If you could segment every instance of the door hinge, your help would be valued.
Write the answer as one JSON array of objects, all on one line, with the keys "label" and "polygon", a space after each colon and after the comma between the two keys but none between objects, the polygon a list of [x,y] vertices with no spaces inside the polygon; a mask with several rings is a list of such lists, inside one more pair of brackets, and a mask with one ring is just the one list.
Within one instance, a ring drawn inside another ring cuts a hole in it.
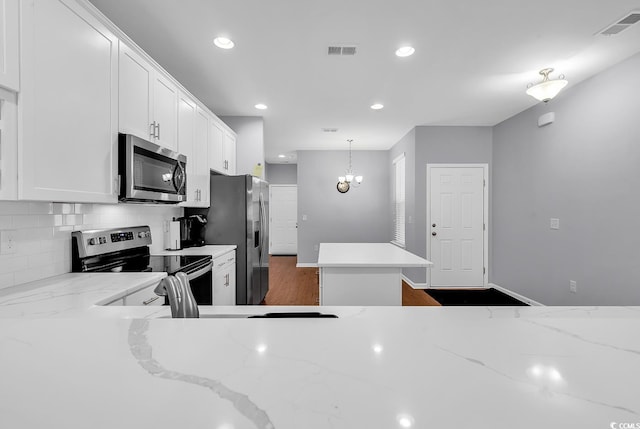
[{"label": "door hinge", "polygon": [[486,269],[487,268],[483,267],[483,275],[486,274]]},{"label": "door hinge", "polygon": [[483,223],[483,231],[486,230],[486,225],[487,224]]},{"label": "door hinge", "polygon": [[486,181],[487,180],[483,179],[483,187],[486,187]]}]

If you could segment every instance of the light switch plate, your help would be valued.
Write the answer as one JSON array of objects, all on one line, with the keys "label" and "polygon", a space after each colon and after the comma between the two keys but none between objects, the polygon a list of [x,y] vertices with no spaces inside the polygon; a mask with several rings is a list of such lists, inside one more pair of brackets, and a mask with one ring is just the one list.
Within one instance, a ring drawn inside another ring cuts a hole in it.
[{"label": "light switch plate", "polygon": [[302,220],[305,221],[307,221],[307,217],[308,218],[306,214],[303,214],[302,216]]},{"label": "light switch plate", "polygon": [[570,280],[570,292],[575,293],[577,293],[577,282],[572,280]]},{"label": "light switch plate", "polygon": [[12,254],[16,252],[16,240],[15,236],[16,230],[4,230],[0,232],[0,254]]},{"label": "light switch plate", "polygon": [[555,218],[551,218],[550,221],[550,228],[556,230],[560,229],[559,228],[559,219]]}]

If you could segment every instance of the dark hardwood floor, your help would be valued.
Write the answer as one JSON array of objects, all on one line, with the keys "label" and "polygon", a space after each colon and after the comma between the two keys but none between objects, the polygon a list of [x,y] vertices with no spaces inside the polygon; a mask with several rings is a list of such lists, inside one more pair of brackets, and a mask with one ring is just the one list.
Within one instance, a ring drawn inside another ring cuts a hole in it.
[{"label": "dark hardwood floor", "polygon": [[[318,305],[319,294],[318,285],[318,268],[296,268],[297,256],[269,256],[269,290],[264,301],[264,305]],[[402,306],[438,306],[441,305],[421,290],[413,289],[403,281],[403,287]]]}]

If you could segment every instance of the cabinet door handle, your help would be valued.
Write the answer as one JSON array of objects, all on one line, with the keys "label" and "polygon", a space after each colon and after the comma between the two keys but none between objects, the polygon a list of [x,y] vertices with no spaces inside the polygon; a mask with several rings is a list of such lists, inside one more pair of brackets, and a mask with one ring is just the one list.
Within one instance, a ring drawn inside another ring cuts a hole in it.
[{"label": "cabinet door handle", "polygon": [[156,138],[155,129],[156,131],[156,123],[155,121],[150,124],[150,131],[149,133],[151,138]]},{"label": "cabinet door handle", "polygon": [[156,138],[159,139],[160,139],[160,125],[158,122],[156,126],[157,128],[157,134]]}]

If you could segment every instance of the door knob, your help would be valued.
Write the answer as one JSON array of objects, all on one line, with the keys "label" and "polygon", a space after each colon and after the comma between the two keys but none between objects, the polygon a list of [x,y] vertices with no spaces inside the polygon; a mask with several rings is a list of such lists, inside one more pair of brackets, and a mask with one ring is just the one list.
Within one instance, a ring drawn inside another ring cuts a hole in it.
[{"label": "door knob", "polygon": [[438,234],[435,232],[436,231],[432,232],[432,236],[436,236]]},{"label": "door knob", "polygon": [[433,222],[432,227],[436,227],[436,224],[434,223]]}]

